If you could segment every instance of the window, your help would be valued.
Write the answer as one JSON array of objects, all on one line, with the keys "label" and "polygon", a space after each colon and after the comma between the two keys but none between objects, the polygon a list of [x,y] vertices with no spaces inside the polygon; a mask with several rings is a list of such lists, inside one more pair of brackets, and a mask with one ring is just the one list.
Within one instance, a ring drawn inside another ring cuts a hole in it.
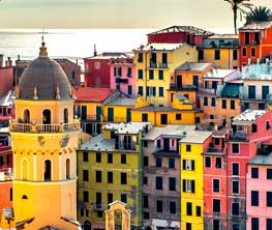
[{"label": "window", "polygon": [[264,103],[258,103],[258,110],[265,110],[266,108],[266,104]]},{"label": "window", "polygon": [[156,96],[156,87],[149,87],[150,95],[151,96]]},{"label": "window", "polygon": [[156,158],[156,167],[162,167],[162,158]]},{"label": "window", "polygon": [[143,71],[144,70],[140,69],[138,71],[138,79],[143,79]]},{"label": "window", "polygon": [[262,99],[266,99],[268,94],[269,94],[269,86],[262,86]]},{"label": "window", "polygon": [[195,164],[194,160],[183,160],[183,170],[194,170],[195,168]]},{"label": "window", "polygon": [[186,150],[187,152],[191,152],[191,145],[186,145]]},{"label": "window", "polygon": [[222,109],[226,109],[227,108],[226,104],[227,106],[226,100],[224,98],[222,101]]},{"label": "window", "polygon": [[138,86],[138,95],[144,96],[143,95],[143,87],[142,86]]},{"label": "window", "polygon": [[272,169],[267,169],[267,179],[272,179]]},{"label": "window", "polygon": [[109,163],[113,163],[113,157],[112,153],[108,153],[107,156],[107,162]]},{"label": "window", "polygon": [[138,53],[138,62],[143,62],[143,53]]},{"label": "window", "polygon": [[132,95],[132,86],[130,85],[128,85],[128,90],[127,88],[128,94],[128,95]]},{"label": "window", "polygon": [[87,170],[83,170],[83,181],[89,181],[89,171]]},{"label": "window", "polygon": [[159,97],[164,97],[164,87],[159,87]]},{"label": "window", "polygon": [[232,153],[239,153],[239,144],[235,143],[233,143],[232,146]]},{"label": "window", "polygon": [[161,140],[159,138],[156,143],[157,144],[157,148],[161,148]]},{"label": "window", "polygon": [[97,211],[97,216],[98,218],[102,218],[103,216],[103,211]]},{"label": "window", "polygon": [[220,138],[214,138],[214,145],[220,145]]},{"label": "window", "polygon": [[102,181],[102,172],[100,171],[96,171],[96,181],[97,183],[101,183]]},{"label": "window", "polygon": [[250,85],[249,87],[248,85],[248,98],[251,99],[255,99],[256,95],[256,87],[254,85]]},{"label": "window", "polygon": [[83,160],[84,162],[88,162],[88,152],[84,151],[83,154]]},{"label": "window", "polygon": [[96,161],[97,163],[101,163],[101,154],[102,153],[98,152],[96,154]]},{"label": "window", "polygon": [[204,106],[208,106],[208,98],[206,97],[204,97],[204,101],[203,104]]},{"label": "window", "polygon": [[237,60],[238,58],[238,50],[233,50],[233,60]]},{"label": "window", "polygon": [[156,203],[156,211],[160,213],[164,212],[163,211],[163,204],[162,200],[157,200]]},{"label": "window", "polygon": [[220,221],[218,220],[213,220],[213,230],[220,230]]},{"label": "window", "polygon": [[109,172],[107,173],[108,183],[113,183],[113,172]]},{"label": "window", "polygon": [[195,191],[195,181],[193,180],[187,180],[183,179],[182,182],[183,192],[192,193],[196,192]]},{"label": "window", "polygon": [[176,202],[172,201],[170,201],[169,204],[169,208],[170,214],[176,214]]},{"label": "window", "polygon": [[143,207],[145,208],[149,208],[149,206],[148,195],[144,195],[143,198]]},{"label": "window", "polygon": [[144,166],[148,166],[149,164],[149,158],[146,156],[144,156],[143,159],[143,164]]},{"label": "window", "polygon": [[214,57],[215,60],[220,60],[220,50],[215,50]]},{"label": "window", "polygon": [[143,219],[148,220],[150,217],[149,212],[144,211],[143,214]]},{"label": "window", "polygon": [[113,194],[112,193],[108,193],[107,196],[108,204],[109,204],[113,202]]},{"label": "window", "polygon": [[169,159],[169,168],[174,169],[175,167],[175,159]]},{"label": "window", "polygon": [[272,207],[272,192],[269,192],[268,190],[267,195],[267,207]]},{"label": "window", "polygon": [[221,201],[218,199],[213,199],[213,212],[215,212],[220,213],[221,207],[220,208],[221,204]]},{"label": "window", "polygon": [[247,55],[247,51],[246,48],[243,48],[242,51],[242,56],[246,56]]},{"label": "window", "polygon": [[122,193],[120,198],[121,200],[122,201],[120,202],[127,203],[127,194],[123,193]]},{"label": "window", "polygon": [[235,194],[239,194],[239,181],[237,180],[233,180],[232,183],[232,193]]},{"label": "window", "polygon": [[259,206],[259,192],[257,191],[251,191],[251,206]]},{"label": "window", "polygon": [[259,230],[259,218],[251,218],[251,229],[254,230]]},{"label": "window", "polygon": [[211,106],[214,107],[216,106],[216,102],[215,98],[211,98]]},{"label": "window", "polygon": [[153,70],[149,70],[149,79],[152,80],[154,79],[154,71]]},{"label": "window", "polygon": [[239,174],[239,164],[237,163],[232,163],[232,175],[234,176],[238,176]]},{"label": "window", "polygon": [[143,179],[143,183],[144,185],[148,185],[148,177],[144,176]]},{"label": "window", "polygon": [[127,184],[127,173],[121,173],[121,184],[123,185]]},{"label": "window", "polygon": [[176,191],[176,178],[170,177],[169,180],[169,191]]},{"label": "window", "polygon": [[44,180],[47,181],[51,181],[51,162],[50,160],[46,160],[44,163]]},{"label": "window", "polygon": [[11,201],[13,201],[13,188],[10,188],[9,199]]},{"label": "window", "polygon": [[83,191],[83,202],[89,202],[89,192],[87,191]]},{"label": "window", "polygon": [[235,216],[239,215],[239,211],[240,207],[239,209],[239,203],[232,203],[232,215],[237,215]]},{"label": "window", "polygon": [[200,206],[196,206],[196,216],[201,216],[201,207]]},{"label": "window", "polygon": [[186,230],[192,230],[192,224],[190,223],[186,223]]},{"label": "window", "polygon": [[216,157],[215,167],[218,168],[222,168],[222,158],[220,157]]},{"label": "window", "polygon": [[211,157],[205,157],[205,166],[206,168],[210,168],[211,166]]},{"label": "window", "polygon": [[251,168],[251,178],[258,178],[259,176],[259,172],[258,168]]},{"label": "window", "polygon": [[192,203],[191,202],[187,202],[186,205],[186,214],[189,216],[193,215],[192,214]]},{"label": "window", "polygon": [[163,70],[159,70],[159,80],[164,80],[164,74]]},{"label": "window", "polygon": [[200,60],[204,60],[204,50],[198,50],[198,59]]},{"label": "window", "polygon": [[254,57],[255,57],[256,53],[256,52],[255,48],[251,48],[251,56]]},{"label": "window", "polygon": [[220,180],[218,179],[213,179],[213,192],[219,192],[220,190]]},{"label": "window", "polygon": [[162,190],[163,188],[163,181],[162,177],[156,177],[156,189],[158,190]]},{"label": "window", "polygon": [[266,230],[272,230],[272,219],[266,219]]},{"label": "window", "polygon": [[240,225],[238,224],[232,224],[232,230],[240,230]]},{"label": "window", "polygon": [[235,102],[236,101],[232,100],[230,102],[230,108],[234,110],[235,108]]},{"label": "window", "polygon": [[148,120],[148,114],[144,113],[142,115],[142,122],[147,122]]},{"label": "window", "polygon": [[121,154],[121,164],[126,164],[127,162],[126,158],[126,154]]},{"label": "window", "polygon": [[181,120],[182,119],[182,115],[180,114],[176,114],[176,120]]}]

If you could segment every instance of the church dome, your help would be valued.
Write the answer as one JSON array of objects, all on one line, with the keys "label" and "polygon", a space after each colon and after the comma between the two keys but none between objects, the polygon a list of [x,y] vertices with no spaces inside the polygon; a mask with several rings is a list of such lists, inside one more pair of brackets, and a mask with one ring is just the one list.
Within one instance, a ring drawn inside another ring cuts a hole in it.
[{"label": "church dome", "polygon": [[18,99],[35,100],[66,100],[72,98],[72,93],[71,86],[68,80],[66,75],[60,65],[54,60],[48,57],[46,47],[43,41],[40,51],[39,57],[29,63],[27,67],[24,71],[21,77],[19,82],[19,86]]}]

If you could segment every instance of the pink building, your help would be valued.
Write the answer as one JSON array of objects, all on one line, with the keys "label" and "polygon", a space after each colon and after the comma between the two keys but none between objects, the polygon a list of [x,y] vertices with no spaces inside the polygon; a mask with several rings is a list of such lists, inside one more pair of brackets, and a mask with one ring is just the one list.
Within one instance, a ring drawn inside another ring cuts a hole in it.
[{"label": "pink building", "polygon": [[263,142],[272,140],[272,111],[267,112],[263,110],[247,110],[233,119],[232,126],[232,131],[227,142],[227,205],[228,225],[227,229],[235,230],[246,229],[246,220],[247,215],[246,210],[246,189],[247,187],[246,182],[247,166],[250,160],[256,155],[258,146]]},{"label": "pink building", "polygon": [[212,136],[212,142],[209,147],[204,153],[204,203],[204,211],[205,229],[211,229],[215,230],[226,229],[227,223],[227,202],[226,197],[227,193],[226,166],[226,150],[225,139],[227,139],[228,133],[222,130],[214,132]]},{"label": "pink building", "polygon": [[111,59],[110,62],[110,88],[113,89],[119,90],[126,94],[131,96],[135,96],[135,88],[136,84],[135,79],[135,73],[133,61],[133,54],[129,53],[124,53]]},{"label": "pink building", "polygon": [[247,175],[247,212],[247,230],[263,230],[261,229],[272,230],[272,141],[263,143],[258,149],[257,154],[249,163]]}]

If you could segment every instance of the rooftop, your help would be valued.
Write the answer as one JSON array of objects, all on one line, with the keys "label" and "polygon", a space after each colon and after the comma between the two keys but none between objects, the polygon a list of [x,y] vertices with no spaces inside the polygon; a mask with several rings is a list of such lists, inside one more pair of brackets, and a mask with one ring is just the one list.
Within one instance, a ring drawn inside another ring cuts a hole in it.
[{"label": "rooftop", "polygon": [[99,55],[83,58],[86,59],[90,60],[93,59],[98,59],[100,60],[105,59],[120,58],[131,58],[131,55],[124,52],[104,52],[101,54],[97,54]]},{"label": "rooftop", "polygon": [[214,65],[211,63],[206,63],[202,62],[204,63],[198,62],[185,62],[179,66],[174,70],[179,71],[191,71],[200,72],[204,71],[207,67],[211,67]]},{"label": "rooftop", "polygon": [[169,107],[160,107],[152,106],[148,106],[146,107],[134,109],[132,110],[137,111],[149,111],[164,112],[172,112],[179,111],[179,110]]},{"label": "rooftop", "polygon": [[239,43],[238,36],[232,35],[214,35],[205,39],[204,40],[198,47],[201,48],[237,48],[239,47]]},{"label": "rooftop", "polygon": [[116,133],[119,134],[137,134],[147,126],[150,126],[150,122],[130,122],[128,123],[107,123],[103,128],[107,130],[116,130]]},{"label": "rooftop", "polygon": [[114,98],[115,99],[108,101],[110,102],[105,102],[105,104],[109,105],[113,105],[128,106],[134,106],[136,104],[137,100],[134,98],[129,98],[128,96],[126,97],[122,94],[119,95],[121,96]]},{"label": "rooftop", "polygon": [[187,135],[179,142],[184,143],[194,143],[199,144],[203,143],[206,139],[212,135],[212,132],[210,131],[194,130],[190,132],[188,132],[188,135]]},{"label": "rooftop", "polygon": [[271,165],[272,167],[272,152],[270,152],[270,153],[266,155],[260,154],[258,154],[250,160],[249,164],[252,165]]},{"label": "rooftop", "polygon": [[153,50],[162,51],[173,51],[185,45],[182,43],[150,43],[144,46],[141,46],[135,50],[140,51],[155,51]]},{"label": "rooftop", "polygon": [[14,103],[14,92],[13,90],[9,90],[7,94],[0,98],[0,106],[12,107]]},{"label": "rooftop", "polygon": [[102,102],[104,101],[114,93],[117,91],[112,89],[106,88],[101,88],[83,87],[74,87],[73,90],[74,94],[76,98],[76,101],[95,102]]},{"label": "rooftop", "polygon": [[97,136],[96,136],[89,141],[84,143],[83,144],[79,146],[79,150],[84,150],[101,151],[113,151],[115,148],[115,140],[113,139],[104,139],[102,134],[101,134]]},{"label": "rooftop", "polygon": [[246,25],[238,29],[240,30],[238,31],[243,30],[261,30],[265,29],[270,28],[272,27],[272,21],[266,21],[262,22],[254,22]]},{"label": "rooftop", "polygon": [[160,30],[150,33],[147,35],[158,34],[165,33],[182,32],[186,32],[191,33],[197,35],[210,35],[208,36],[215,34],[213,33],[196,27],[190,26],[175,26],[177,25],[173,26]]},{"label": "rooftop", "polygon": [[236,72],[238,71],[234,69],[222,69],[216,68],[204,75],[204,78],[212,78],[223,79]]},{"label": "rooftop", "polygon": [[238,123],[242,121],[244,122],[248,122],[250,123],[255,121],[260,117],[266,113],[267,113],[266,111],[262,110],[253,110],[249,109],[245,111],[238,116],[237,116],[233,119],[233,123],[234,125],[236,124],[240,124]]}]

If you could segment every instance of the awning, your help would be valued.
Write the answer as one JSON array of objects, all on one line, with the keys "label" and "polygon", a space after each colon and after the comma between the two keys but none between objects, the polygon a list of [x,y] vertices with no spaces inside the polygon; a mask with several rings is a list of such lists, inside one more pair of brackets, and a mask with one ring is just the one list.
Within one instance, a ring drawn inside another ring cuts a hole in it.
[{"label": "awning", "polygon": [[76,225],[77,226],[81,226],[80,222],[72,218],[68,217],[61,217],[61,219],[72,224]]},{"label": "awning", "polygon": [[29,218],[15,223],[15,225],[16,229],[22,227],[24,227],[25,224],[30,224],[34,219],[34,217],[30,218]]}]

